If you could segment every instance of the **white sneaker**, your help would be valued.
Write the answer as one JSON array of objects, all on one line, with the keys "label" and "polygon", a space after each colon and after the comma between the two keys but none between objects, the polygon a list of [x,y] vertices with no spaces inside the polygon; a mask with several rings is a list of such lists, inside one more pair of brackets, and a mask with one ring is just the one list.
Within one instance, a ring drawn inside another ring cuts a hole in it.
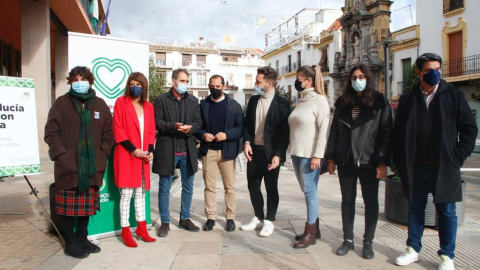
[{"label": "white sneaker", "polygon": [[449,258],[450,257],[444,255],[440,255],[440,260],[438,270],[454,270],[454,265],[453,260]]},{"label": "white sneaker", "polygon": [[240,227],[240,229],[244,231],[248,231],[255,230],[259,224],[260,225],[264,223],[263,222],[259,220],[255,215],[248,224],[245,224]]},{"label": "white sneaker", "polygon": [[408,246],[407,247],[404,253],[395,259],[395,263],[396,265],[405,266],[411,264],[411,263],[420,261],[420,254],[415,251],[412,247]]},{"label": "white sneaker", "polygon": [[270,236],[273,232],[274,230],[274,226],[273,222],[272,222],[268,220],[264,220],[264,224],[262,229],[259,234],[259,236],[266,237]]},{"label": "white sneaker", "polygon": [[280,170],[287,171],[288,171],[288,168],[284,167],[286,166],[282,166],[281,165]]}]

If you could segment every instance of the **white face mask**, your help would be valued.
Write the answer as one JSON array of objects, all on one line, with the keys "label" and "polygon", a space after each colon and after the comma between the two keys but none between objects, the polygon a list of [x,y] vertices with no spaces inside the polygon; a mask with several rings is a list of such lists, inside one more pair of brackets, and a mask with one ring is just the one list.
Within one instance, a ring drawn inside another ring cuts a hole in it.
[{"label": "white face mask", "polygon": [[364,91],[364,90],[366,86],[366,79],[361,79],[363,80],[358,79],[350,81],[352,82],[352,87],[356,92],[360,92]]}]

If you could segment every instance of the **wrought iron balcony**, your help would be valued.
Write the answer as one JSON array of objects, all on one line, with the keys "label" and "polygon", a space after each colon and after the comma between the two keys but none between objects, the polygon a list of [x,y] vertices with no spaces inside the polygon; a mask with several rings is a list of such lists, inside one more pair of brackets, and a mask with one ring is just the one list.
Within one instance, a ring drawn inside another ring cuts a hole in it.
[{"label": "wrought iron balcony", "polygon": [[443,63],[442,72],[443,70],[442,77],[447,78],[456,77],[465,75],[480,74],[480,54],[475,55],[462,58],[445,61]]},{"label": "wrought iron balcony", "polygon": [[302,65],[303,67],[304,61],[295,61],[288,65],[282,67],[281,69],[281,73],[277,75],[283,75],[288,74],[288,73],[297,71]]}]

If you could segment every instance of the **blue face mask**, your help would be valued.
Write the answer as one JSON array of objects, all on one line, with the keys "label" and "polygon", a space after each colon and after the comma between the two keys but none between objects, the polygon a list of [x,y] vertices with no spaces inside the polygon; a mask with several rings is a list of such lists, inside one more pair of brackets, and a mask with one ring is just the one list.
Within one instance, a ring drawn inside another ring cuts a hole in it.
[{"label": "blue face mask", "polygon": [[262,90],[259,86],[255,85],[254,84],[254,89],[255,93],[259,95],[262,95],[266,92]]},{"label": "blue face mask", "polygon": [[87,81],[77,81],[72,83],[72,89],[79,94],[83,94],[87,93],[90,87],[89,82]]},{"label": "blue face mask", "polygon": [[176,89],[178,93],[183,95],[183,94],[187,92],[188,86],[187,84],[179,83],[177,81],[177,85]]},{"label": "blue face mask", "polygon": [[141,86],[133,85],[135,86],[130,86],[130,93],[132,97],[138,97],[142,94],[143,88]]},{"label": "blue face mask", "polygon": [[424,74],[423,75],[423,81],[429,85],[431,86],[435,86],[436,85],[440,82],[441,74],[440,72],[434,69],[433,69],[428,72]]},{"label": "blue face mask", "polygon": [[366,79],[360,80],[361,79],[351,80],[352,86],[352,87],[356,92],[360,92],[364,91],[364,90],[366,86]]}]

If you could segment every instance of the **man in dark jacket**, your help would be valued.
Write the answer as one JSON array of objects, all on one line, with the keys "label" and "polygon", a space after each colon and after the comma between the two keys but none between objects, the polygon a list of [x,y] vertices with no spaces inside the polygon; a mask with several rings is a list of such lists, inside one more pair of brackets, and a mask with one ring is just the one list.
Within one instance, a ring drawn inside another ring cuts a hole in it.
[{"label": "man in dark jacket", "polygon": [[190,219],[190,210],[193,193],[193,184],[194,176],[198,169],[198,161],[195,136],[201,126],[201,120],[200,109],[197,98],[187,93],[189,79],[189,75],[187,71],[183,69],[175,69],[172,74],[172,87],[168,92],[158,96],[155,100],[154,105],[155,118],[157,133],[155,152],[153,162],[152,171],[160,175],[158,200],[160,216],[162,222],[157,236],[164,237],[168,235],[170,219],[169,204],[169,195],[175,168],[180,165],[182,186],[180,220],[179,225],[180,227],[190,231],[199,231],[198,227],[194,225]]},{"label": "man in dark jacket", "polygon": [[216,188],[218,170],[220,170],[225,191],[226,217],[226,231],[235,231],[235,225],[234,221],[236,206],[235,173],[235,159],[239,152],[239,141],[242,135],[243,129],[243,112],[240,105],[234,100],[224,94],[225,84],[224,78],[219,75],[213,75],[209,80],[210,95],[206,99],[201,101],[202,128],[198,131],[198,138],[201,142],[200,153],[202,157],[203,169],[203,175],[205,183],[204,198],[205,196],[205,212],[207,216],[207,221],[202,229],[206,231],[212,230],[215,224],[217,207]]},{"label": "man in dark jacket", "polygon": [[394,159],[399,171],[404,191],[409,200],[407,247],[405,253],[394,260],[397,265],[406,265],[420,260],[421,240],[424,228],[425,210],[428,193],[432,193],[438,216],[440,247],[438,254],[440,258],[440,269],[454,269],[453,261],[457,229],[457,219],[455,203],[462,200],[460,169],[466,159],[474,149],[477,132],[477,126],[470,108],[462,91],[441,79],[441,57],[432,53],[427,53],[420,56],[416,61],[417,75],[421,80],[410,92],[401,96],[395,121],[394,130]]},{"label": "man in dark jacket", "polygon": [[[249,223],[242,226],[241,230],[253,230],[259,225],[263,223],[263,227],[259,235],[264,237],[269,236],[274,232],[274,222],[279,202],[278,185],[279,165],[286,160],[286,152],[289,142],[289,133],[288,118],[290,111],[290,105],[288,101],[275,93],[274,87],[276,83],[277,74],[275,70],[267,66],[258,69],[254,89],[258,95],[252,96],[248,104],[245,120],[243,137],[244,141],[244,152],[248,161],[247,166],[247,175],[249,192],[255,215]],[[267,216],[264,215],[264,203],[262,194],[260,189],[262,178],[264,178],[267,195]]]}]

